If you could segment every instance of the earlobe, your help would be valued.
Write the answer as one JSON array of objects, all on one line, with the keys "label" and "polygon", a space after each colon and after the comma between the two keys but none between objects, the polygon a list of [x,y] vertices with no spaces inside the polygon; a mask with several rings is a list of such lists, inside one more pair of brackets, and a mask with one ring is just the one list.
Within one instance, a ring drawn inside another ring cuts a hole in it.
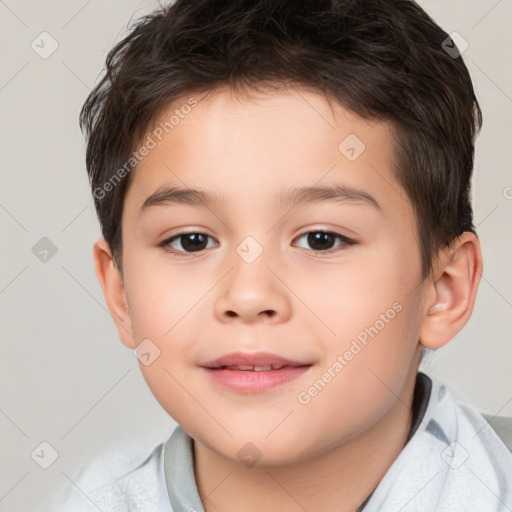
[{"label": "earlobe", "polygon": [[95,243],[93,249],[96,274],[103,292],[108,307],[117,329],[119,337],[125,346],[129,348],[135,348],[133,341],[131,325],[131,320],[127,303],[125,290],[122,276],[116,267],[112,258],[112,254],[108,243],[102,238]]},{"label": "earlobe", "polygon": [[429,303],[425,305],[426,312],[421,323],[419,341],[425,347],[431,349],[440,348],[450,341],[466,324],[473,310],[476,295],[482,272],[482,259],[479,241],[473,233],[465,232],[455,240],[441,255],[437,262],[430,285],[431,291]]}]

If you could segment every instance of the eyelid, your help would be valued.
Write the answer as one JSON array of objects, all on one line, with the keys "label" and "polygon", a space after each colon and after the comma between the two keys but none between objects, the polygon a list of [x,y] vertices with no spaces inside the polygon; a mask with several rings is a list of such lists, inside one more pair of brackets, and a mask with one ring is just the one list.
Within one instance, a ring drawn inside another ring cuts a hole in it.
[{"label": "eyelid", "polygon": [[197,234],[204,235],[208,238],[216,240],[214,237],[205,232],[205,230],[192,229],[190,230],[181,231],[171,236],[166,237],[162,241],[157,244],[158,247],[162,247],[163,249],[176,254],[187,255],[191,256],[195,254],[198,255],[205,250],[199,251],[196,253],[188,253],[184,251],[180,251],[173,249],[169,249],[169,244],[173,241],[180,238],[180,237],[192,234]]},{"label": "eyelid", "polygon": [[308,229],[295,237],[294,240],[297,240],[310,233],[316,233],[320,232],[322,233],[331,235],[341,240],[342,244],[333,248],[322,251],[308,250],[310,252],[317,254],[324,254],[328,255],[338,251],[340,247],[347,246],[352,246],[357,244],[358,242],[354,239],[330,229],[316,228]]},{"label": "eyelid", "polygon": [[[348,246],[349,247],[358,244],[358,241],[339,232],[326,228],[316,228],[312,227],[305,230],[293,238],[292,242],[310,233],[317,233],[319,232],[331,235],[341,240],[342,244],[333,248],[321,251],[318,251],[307,249],[309,253],[330,255],[334,252],[338,252],[340,247]],[[217,241],[214,237],[205,232],[205,230],[196,229],[192,229],[179,232],[156,244],[167,252],[181,256],[187,256],[191,257],[201,255],[206,249],[195,252],[188,252],[174,249],[169,247],[170,243],[183,236],[194,234],[200,234]]]}]

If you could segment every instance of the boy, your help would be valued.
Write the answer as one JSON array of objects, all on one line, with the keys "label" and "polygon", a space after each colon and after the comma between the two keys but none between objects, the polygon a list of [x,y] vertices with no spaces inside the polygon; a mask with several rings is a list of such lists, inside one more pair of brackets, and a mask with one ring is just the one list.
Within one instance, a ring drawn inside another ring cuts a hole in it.
[{"label": "boy", "polygon": [[96,271],[121,341],[136,352],[145,379],[158,401],[180,426],[145,461],[86,496],[100,510],[219,511],[485,511],[512,510],[512,455],[478,412],[418,369],[423,350],[441,348],[462,329],[471,314],[482,270],[481,254],[472,219],[470,188],[475,137],[481,125],[481,115],[468,72],[452,40],[413,2],[406,0],[180,0],[141,20],[107,57],[107,73],[86,101],[79,120],[88,137],[87,166],[103,236],[94,246]]}]

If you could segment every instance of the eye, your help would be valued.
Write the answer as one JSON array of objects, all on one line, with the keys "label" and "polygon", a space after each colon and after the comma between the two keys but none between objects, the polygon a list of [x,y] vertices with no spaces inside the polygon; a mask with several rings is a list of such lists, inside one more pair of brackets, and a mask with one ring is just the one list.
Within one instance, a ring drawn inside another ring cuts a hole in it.
[{"label": "eye", "polygon": [[[200,232],[190,232],[186,233],[181,233],[163,241],[159,245],[165,249],[175,253],[192,253],[199,252],[207,248],[207,239],[212,237]],[[181,249],[174,247],[176,246],[181,246]]]},{"label": "eye", "polygon": [[[178,234],[159,243],[159,246],[170,252],[183,255],[197,253],[211,247],[207,245],[208,239],[214,239],[202,232],[189,232]],[[314,252],[326,252],[333,249],[333,244],[337,238],[340,242],[336,247],[350,246],[356,244],[356,242],[343,235],[333,232],[317,230],[319,231],[310,231],[302,234],[296,240],[304,238],[311,247]]]},{"label": "eye", "polygon": [[299,240],[305,237],[306,241],[312,248],[316,252],[326,252],[332,249],[335,241],[337,238],[341,243],[336,247],[343,246],[350,246],[356,243],[354,240],[337,233],[318,230],[320,231],[310,231],[303,234],[296,239]]}]

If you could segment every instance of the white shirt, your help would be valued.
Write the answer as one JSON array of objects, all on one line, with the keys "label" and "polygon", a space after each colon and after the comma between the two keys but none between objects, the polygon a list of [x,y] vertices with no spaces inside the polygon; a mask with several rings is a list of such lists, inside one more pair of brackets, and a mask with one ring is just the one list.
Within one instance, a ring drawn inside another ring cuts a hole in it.
[{"label": "white shirt", "polygon": [[[366,512],[501,512],[512,511],[512,454],[487,422],[475,408],[459,400],[443,385],[418,372],[415,395],[419,389],[423,394],[419,405],[416,397],[417,414],[414,420],[409,439],[401,452],[367,500],[358,510]],[[55,511],[77,512],[97,510],[104,512],[204,512],[198,492],[194,475],[192,438],[178,425],[168,440],[157,445],[149,456],[135,467],[117,476],[101,466],[84,471],[77,484],[88,498],[75,490],[75,497],[67,500],[62,509],[53,507]]]}]

